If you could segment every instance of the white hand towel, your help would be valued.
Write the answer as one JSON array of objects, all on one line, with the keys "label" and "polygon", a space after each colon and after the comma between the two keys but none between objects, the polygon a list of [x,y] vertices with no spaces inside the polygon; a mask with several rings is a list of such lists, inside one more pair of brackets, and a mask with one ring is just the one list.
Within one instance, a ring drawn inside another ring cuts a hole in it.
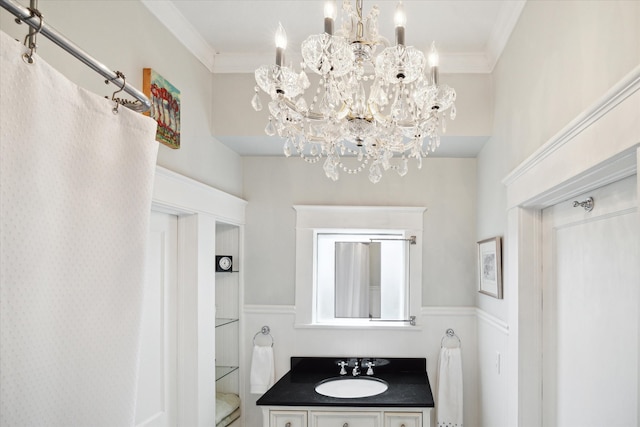
[{"label": "white hand towel", "polygon": [[437,427],[463,427],[463,383],[461,357],[461,352],[460,348],[441,348],[439,359],[437,382],[438,387],[436,404],[437,410]]},{"label": "white hand towel", "polygon": [[250,377],[250,392],[254,394],[263,394],[274,384],[275,379],[274,355],[272,346],[259,346],[255,345],[253,349]]},{"label": "white hand towel", "polygon": [[156,122],[121,106],[117,115],[112,114],[113,102],[78,87],[36,55],[34,64],[26,64],[22,59],[23,45],[0,31],[0,248],[0,382],[0,426],[130,426],[134,424],[140,326],[142,311],[145,255],[150,213],[154,170],[158,146],[155,140]]}]

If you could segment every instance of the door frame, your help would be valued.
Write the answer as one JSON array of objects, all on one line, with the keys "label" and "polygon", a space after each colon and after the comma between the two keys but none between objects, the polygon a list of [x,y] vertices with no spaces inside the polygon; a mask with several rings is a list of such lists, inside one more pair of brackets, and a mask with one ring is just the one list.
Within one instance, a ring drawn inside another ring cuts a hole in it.
[{"label": "door frame", "polygon": [[637,66],[597,102],[577,117],[503,179],[507,195],[507,227],[505,231],[505,280],[509,330],[508,345],[510,363],[507,367],[507,425],[542,427],[542,316],[541,294],[542,286],[542,210],[559,202],[635,174],[640,158],[640,67]]},{"label": "door frame", "polygon": [[244,226],[247,201],[156,165],[151,210],[178,216],[178,256],[177,265],[178,287],[177,326],[177,367],[176,371],[178,392],[177,411],[177,425],[200,426],[215,425],[215,367],[215,311],[213,305],[215,301],[215,267],[211,254],[215,254],[215,222],[220,221]]}]

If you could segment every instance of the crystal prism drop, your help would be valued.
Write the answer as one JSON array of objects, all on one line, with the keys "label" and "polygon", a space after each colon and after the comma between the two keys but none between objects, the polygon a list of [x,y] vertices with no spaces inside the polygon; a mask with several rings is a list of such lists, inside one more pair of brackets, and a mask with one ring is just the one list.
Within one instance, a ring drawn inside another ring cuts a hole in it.
[{"label": "crystal prism drop", "polygon": [[296,108],[300,113],[305,114],[307,113],[309,109],[306,100],[302,97],[300,97],[296,102],[295,104]]},{"label": "crystal prism drop", "polygon": [[336,166],[337,162],[333,156],[328,156],[323,166],[326,176],[334,181],[337,181],[339,176],[338,171],[337,173]]},{"label": "crystal prism drop", "polygon": [[286,139],[283,149],[283,151],[286,157],[290,157],[292,153],[292,146],[291,139],[289,138]]},{"label": "crystal prism drop", "polygon": [[383,155],[382,156],[382,166],[385,171],[389,169],[391,167],[390,160],[393,155],[390,151],[385,151]]},{"label": "crystal prism drop", "polygon": [[263,107],[259,96],[258,95],[257,91],[254,95],[254,96],[251,101],[251,104],[255,111],[261,111]]},{"label": "crystal prism drop", "polygon": [[304,89],[308,89],[310,86],[310,82],[305,72],[303,71],[301,71],[298,77],[298,83],[300,87]]},{"label": "crystal prism drop", "polygon": [[456,110],[455,104],[453,104],[451,108],[450,115],[450,119],[453,120],[456,118],[457,111]]},{"label": "crystal prism drop", "polygon": [[380,167],[378,162],[374,162],[370,168],[369,173],[369,180],[374,184],[379,182],[381,178],[382,174]]},{"label": "crystal prism drop", "polygon": [[440,143],[440,139],[439,135],[435,135],[433,142],[433,143],[431,151],[434,152],[439,147]]},{"label": "crystal prism drop", "polygon": [[403,157],[401,165],[398,170],[398,174],[402,177],[406,175],[408,171],[408,159],[405,157]]},{"label": "crystal prism drop", "polygon": [[383,87],[381,86],[380,85],[378,93],[376,94],[377,96],[374,102],[376,102],[378,105],[383,106],[388,104],[388,96]]},{"label": "crystal prism drop", "polygon": [[401,90],[397,90],[397,96],[391,108],[391,115],[393,120],[398,121],[403,121],[408,119],[408,107],[404,96]]},{"label": "crystal prism drop", "polygon": [[446,133],[447,128],[446,119],[444,115],[443,114],[442,119],[441,126],[443,134],[444,133]]},{"label": "crystal prism drop", "polygon": [[318,151],[317,144],[314,144],[311,146],[310,153],[312,156],[316,156],[318,155]]},{"label": "crystal prism drop", "polygon": [[417,168],[420,169],[422,168],[422,156],[418,155],[417,160]]},{"label": "crystal prism drop", "polygon": [[321,113],[326,116],[329,116],[332,111],[332,107],[330,104],[328,97],[329,97],[327,93],[325,92],[324,96],[322,98],[318,107]]},{"label": "crystal prism drop", "polygon": [[276,134],[276,130],[271,119],[270,119],[266,127],[265,128],[265,133],[269,136],[273,136]]}]

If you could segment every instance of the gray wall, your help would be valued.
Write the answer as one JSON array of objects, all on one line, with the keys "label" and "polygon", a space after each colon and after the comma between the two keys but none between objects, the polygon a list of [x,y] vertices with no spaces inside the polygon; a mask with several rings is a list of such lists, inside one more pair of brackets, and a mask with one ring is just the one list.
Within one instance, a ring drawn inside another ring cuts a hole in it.
[{"label": "gray wall", "polygon": [[423,298],[422,306],[474,306],[476,289],[475,273],[476,241],[475,215],[476,211],[476,159],[426,158],[420,171],[410,162],[410,172],[402,179],[394,172],[384,176],[378,184],[369,183],[367,175],[342,175],[337,183],[330,180],[324,175],[321,164],[310,165],[298,158],[258,157],[244,157],[244,195],[247,202],[245,237],[245,263],[251,266],[245,273],[245,304],[294,305],[295,269],[295,212],[292,206],[297,204],[322,205],[365,205],[423,206],[427,208],[424,218]]}]

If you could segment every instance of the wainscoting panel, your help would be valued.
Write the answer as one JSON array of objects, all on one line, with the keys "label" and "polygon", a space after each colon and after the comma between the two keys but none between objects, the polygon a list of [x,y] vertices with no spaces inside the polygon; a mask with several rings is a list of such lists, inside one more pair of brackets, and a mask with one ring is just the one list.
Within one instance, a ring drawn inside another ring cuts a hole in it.
[{"label": "wainscoting panel", "polygon": [[477,315],[477,339],[479,344],[477,348],[478,395],[478,406],[483,409],[478,411],[479,419],[477,424],[481,427],[508,427],[506,399],[507,387],[507,364],[509,360],[508,345],[509,328],[505,322],[479,309]]},{"label": "wainscoting panel", "polygon": [[[289,369],[290,356],[333,356],[356,357],[384,356],[391,357],[426,357],[428,373],[434,395],[436,391],[436,372],[441,341],[447,328],[453,328],[462,343],[464,387],[465,427],[480,427],[479,420],[477,341],[477,309],[473,307],[423,307],[415,327],[408,327],[377,329],[357,329],[309,327],[295,327],[295,306],[279,306],[245,305],[242,320],[242,353],[241,358],[245,372],[249,373],[254,335],[265,325],[270,327],[274,342],[276,378],[283,376]],[[250,375],[246,375],[245,393],[246,397],[244,420],[246,426],[261,425],[261,413],[255,402],[261,396],[251,394],[248,381]]]}]

